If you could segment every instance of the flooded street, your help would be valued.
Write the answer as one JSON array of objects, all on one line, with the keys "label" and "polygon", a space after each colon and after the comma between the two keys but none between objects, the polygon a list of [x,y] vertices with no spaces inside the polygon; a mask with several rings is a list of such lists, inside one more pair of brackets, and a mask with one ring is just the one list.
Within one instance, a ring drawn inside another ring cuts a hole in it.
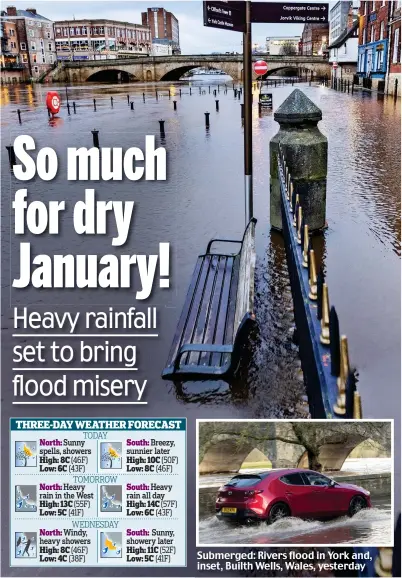
[{"label": "flooded street", "polygon": [[[68,116],[65,106],[56,120],[49,122],[44,102],[48,86],[2,87],[2,124],[4,145],[23,133],[33,136],[37,147],[52,146],[59,155],[59,176],[49,184],[36,179],[27,184],[29,196],[45,201],[63,197],[70,206],[84,195],[85,182],[65,182],[65,147],[92,146],[91,129],[99,129],[100,146],[143,147],[145,134],[155,134],[158,143],[167,147],[168,175],[166,182],[126,181],[113,185],[120,200],[135,200],[137,210],[133,231],[123,249],[124,254],[156,252],[159,241],[172,243],[171,291],[156,290],[145,305],[158,307],[160,332],[159,338],[141,341],[139,378],[148,379],[147,399],[151,414],[208,417],[305,417],[300,401],[304,390],[297,349],[291,340],[293,322],[292,303],[282,238],[269,227],[269,141],[279,128],[271,112],[263,112],[259,118],[256,95],[253,110],[254,151],[254,203],[257,226],[256,310],[259,326],[247,374],[239,383],[209,382],[185,382],[175,386],[160,379],[196,259],[212,237],[241,238],[244,227],[243,161],[243,134],[239,101],[233,97],[231,78],[215,76],[192,82],[191,97],[188,83],[68,86],[69,102],[76,102],[78,113]],[[300,83],[299,87],[324,111],[320,129],[329,139],[329,159],[327,213],[328,227],[322,240],[315,240],[325,263],[331,303],[336,304],[342,332],[348,336],[351,361],[358,369],[364,417],[397,417],[400,395],[400,197],[400,108],[390,99],[378,100],[375,96],[342,94],[322,87]],[[66,292],[42,290],[40,300],[35,291],[11,291],[9,275],[3,277],[5,305],[40,307],[128,307],[133,303],[132,292],[121,289],[118,295],[102,289],[80,291],[73,303]],[[18,276],[17,240],[10,234],[10,199],[20,185],[8,170],[7,151],[2,147],[2,186],[3,266],[5,272],[11,264],[11,279]],[[51,241],[53,253],[79,252],[103,254],[115,251],[108,239],[85,237],[85,250],[82,238],[72,232],[70,212],[61,235]],[[274,111],[293,90],[291,85],[272,88]],[[36,254],[49,252],[49,239],[38,236],[31,240]],[[110,199],[111,183],[100,181],[96,186],[97,200]],[[225,96],[222,83],[219,92],[220,110],[216,113],[213,87],[226,81],[229,89]],[[3,309],[2,329],[11,331],[11,309]],[[3,364],[3,396],[10,389],[10,372]],[[165,120],[166,139],[159,138],[159,119]],[[211,112],[209,132],[204,127],[204,111]],[[135,103],[133,112],[127,104],[127,93]],[[22,126],[17,121],[16,108],[21,108]],[[11,353],[4,338],[3,356]],[[65,86],[55,87],[65,100]],[[173,110],[172,99],[177,100],[177,111]],[[109,413],[122,411],[109,406]]]},{"label": "flooded street", "polygon": [[390,523],[391,517],[391,507],[389,502],[380,500],[369,510],[363,510],[352,518],[344,517],[329,521],[303,520],[299,518],[286,518],[269,525],[263,523],[252,526],[234,526],[228,525],[214,517],[201,520],[199,526],[199,543],[204,545],[235,544],[257,544],[261,545],[278,544],[284,545],[289,544],[369,544],[374,545],[389,544],[392,540],[393,531]]}]

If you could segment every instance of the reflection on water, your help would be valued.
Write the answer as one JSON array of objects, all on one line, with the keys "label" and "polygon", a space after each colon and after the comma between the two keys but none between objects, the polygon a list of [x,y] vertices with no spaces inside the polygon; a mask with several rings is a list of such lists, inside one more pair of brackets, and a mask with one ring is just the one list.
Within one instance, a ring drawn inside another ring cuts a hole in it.
[{"label": "reflection on water", "polygon": [[299,518],[285,518],[270,525],[263,523],[250,526],[235,526],[226,524],[215,517],[211,517],[200,521],[199,526],[199,543],[211,545],[226,544],[319,544],[364,544],[389,545],[393,538],[393,531],[391,521],[391,508],[389,502],[380,501],[371,509],[363,510],[356,514],[353,518],[345,517],[329,521],[303,520]]},{"label": "reflection on water", "polygon": [[[270,111],[259,116],[256,97],[253,112],[254,150],[254,203],[257,225],[256,310],[260,328],[253,341],[250,364],[236,383],[202,382],[166,384],[160,378],[197,255],[203,252],[210,237],[241,238],[244,226],[243,167],[243,132],[239,100],[234,98],[230,80],[227,93],[220,87],[220,110],[215,112],[213,89],[227,78],[216,76],[194,82],[191,97],[188,83],[62,86],[57,87],[64,101],[76,102],[76,114],[68,115],[64,106],[57,120],[49,122],[45,106],[46,86],[2,87],[2,132],[5,145],[20,133],[34,136],[37,147],[52,146],[58,153],[60,161],[59,178],[49,184],[34,180],[27,185],[30,196],[46,201],[63,197],[71,204],[82,197],[85,183],[64,182],[66,146],[92,146],[91,130],[98,127],[101,146],[143,146],[145,134],[154,134],[160,144],[159,119],[165,120],[165,138],[168,155],[168,178],[166,182],[121,182],[113,189],[120,200],[135,200],[137,213],[132,234],[123,253],[150,253],[159,241],[172,243],[172,291],[156,291],[147,305],[159,306],[161,338],[141,345],[141,377],[150,380],[149,401],[154,415],[159,408],[176,415],[193,405],[199,417],[288,417],[306,416],[302,400],[304,392],[297,350],[292,341],[293,313],[282,238],[269,230],[269,141],[279,128]],[[382,101],[363,95],[348,95],[300,83],[299,87],[323,109],[322,131],[329,139],[329,163],[327,213],[328,227],[320,248],[325,263],[331,303],[336,304],[342,332],[348,335],[352,364],[359,368],[364,417],[396,417],[400,397],[399,274],[400,233],[400,111],[390,98]],[[9,171],[4,146],[2,164],[3,266],[9,267],[9,196],[18,186]],[[74,306],[132,305],[131,291],[107,292],[81,291]],[[56,303],[70,304],[73,298],[69,293],[26,291],[12,294],[12,303],[54,307]],[[51,240],[53,252],[84,252],[83,239],[69,233],[71,223],[67,218],[63,236]],[[85,253],[109,253],[111,249],[108,239],[85,238]],[[272,89],[274,109],[294,90],[290,85]],[[110,200],[111,183],[95,183],[99,200]],[[35,253],[49,252],[49,239],[35,238]],[[12,238],[13,276],[17,274],[17,243]],[[205,130],[204,112],[210,112],[210,130]],[[16,109],[21,109],[22,125],[18,124]],[[127,105],[127,94],[134,103],[134,111]],[[2,327],[10,326],[8,310]],[[196,83],[204,83],[201,96]],[[177,110],[173,111],[172,97],[177,101]],[[7,384],[10,376],[2,376]]]}]

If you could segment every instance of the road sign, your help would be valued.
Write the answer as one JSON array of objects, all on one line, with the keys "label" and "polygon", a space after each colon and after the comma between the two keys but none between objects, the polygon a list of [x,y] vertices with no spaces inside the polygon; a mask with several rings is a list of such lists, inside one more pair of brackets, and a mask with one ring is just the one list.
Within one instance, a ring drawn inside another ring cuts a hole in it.
[{"label": "road sign", "polygon": [[262,60],[259,60],[255,62],[253,66],[254,68],[254,72],[259,76],[265,75],[268,70],[268,66],[266,62]]},{"label": "road sign", "polygon": [[245,2],[241,1],[203,1],[204,26],[217,28],[241,32],[245,31],[246,16],[245,15]]},{"label": "road sign", "polygon": [[321,23],[323,24],[328,22],[329,11],[329,7],[328,3],[302,3],[296,2],[292,3],[276,2],[253,2],[251,9],[251,21],[255,23],[307,23],[316,24]]}]

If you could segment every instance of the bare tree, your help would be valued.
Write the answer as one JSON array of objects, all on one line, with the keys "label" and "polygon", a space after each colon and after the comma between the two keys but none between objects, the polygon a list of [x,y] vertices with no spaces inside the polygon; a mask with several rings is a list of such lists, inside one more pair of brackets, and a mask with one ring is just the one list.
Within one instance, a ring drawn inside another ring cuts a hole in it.
[{"label": "bare tree", "polygon": [[280,49],[280,54],[282,55],[289,56],[296,55],[297,51],[295,45],[291,41],[287,41],[282,44],[282,45]]}]

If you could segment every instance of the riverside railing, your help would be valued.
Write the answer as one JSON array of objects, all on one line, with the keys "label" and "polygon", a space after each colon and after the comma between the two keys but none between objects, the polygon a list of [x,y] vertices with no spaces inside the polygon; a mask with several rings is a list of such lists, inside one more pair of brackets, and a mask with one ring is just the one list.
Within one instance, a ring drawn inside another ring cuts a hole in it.
[{"label": "riverside railing", "polygon": [[299,198],[295,193],[290,172],[283,154],[282,148],[279,144],[278,167],[283,231],[294,309],[300,355],[308,397],[311,416],[315,418],[362,418],[361,396],[356,389],[356,378],[349,361],[347,336],[340,334],[338,317],[334,306],[330,306],[328,288],[322,270],[318,270],[308,225],[304,221],[303,212]]}]

